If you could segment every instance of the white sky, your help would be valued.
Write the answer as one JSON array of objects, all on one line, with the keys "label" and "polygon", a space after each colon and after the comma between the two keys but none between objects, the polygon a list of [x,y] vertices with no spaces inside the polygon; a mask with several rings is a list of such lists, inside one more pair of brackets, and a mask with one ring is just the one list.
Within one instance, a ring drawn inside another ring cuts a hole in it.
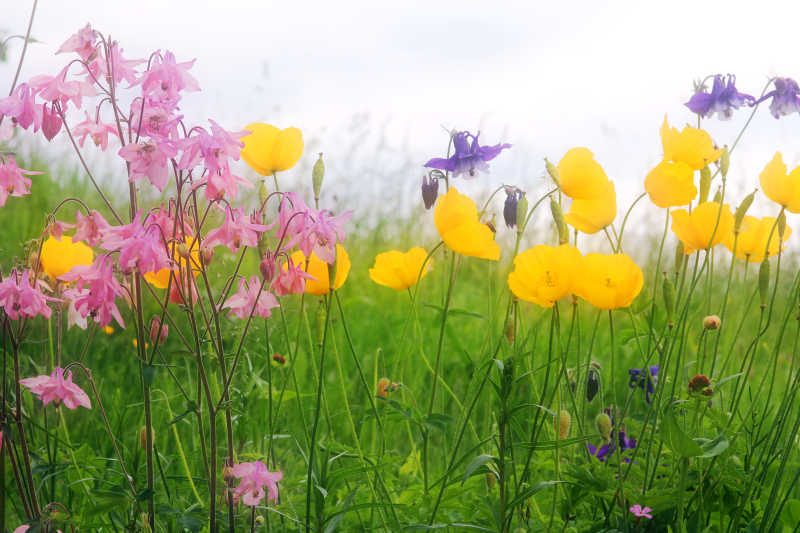
[{"label": "white sky", "polygon": [[[198,58],[193,71],[204,91],[186,96],[182,108],[191,123],[213,117],[232,130],[254,121],[267,121],[282,127],[293,125],[303,129],[308,150],[292,179],[306,179],[318,151],[325,151],[329,178],[352,188],[340,196],[359,194],[380,200],[416,206],[423,163],[430,157],[441,156],[447,142],[442,127],[481,130],[484,143],[509,142],[515,146],[492,162],[492,174],[464,186],[469,191],[511,182],[531,191],[543,188],[543,156],[556,161],[572,146],[588,146],[617,184],[621,209],[643,190],[644,175],[662,157],[658,129],[666,112],[677,126],[695,119],[682,105],[692,93],[692,80],[713,73],[736,73],[739,90],[758,95],[771,75],[800,77],[796,36],[800,2],[598,1],[535,2],[407,1],[392,4],[380,1],[271,2],[217,1],[71,1],[41,0],[32,34],[44,43],[30,46],[21,78],[59,70],[66,57],[52,55],[63,40],[86,23],[120,41],[128,57],[141,57],[158,48],[173,50],[179,60]],[[733,204],[757,185],[759,172],[778,148],[788,163],[800,164],[800,116],[774,120],[763,106],[732,162]],[[30,3],[19,0],[5,10],[0,30],[24,34]],[[730,143],[748,115],[742,111],[726,124],[714,119],[703,123],[719,144]],[[0,80],[7,84],[17,57],[18,44],[0,69]],[[414,198],[397,199],[408,190]]]}]

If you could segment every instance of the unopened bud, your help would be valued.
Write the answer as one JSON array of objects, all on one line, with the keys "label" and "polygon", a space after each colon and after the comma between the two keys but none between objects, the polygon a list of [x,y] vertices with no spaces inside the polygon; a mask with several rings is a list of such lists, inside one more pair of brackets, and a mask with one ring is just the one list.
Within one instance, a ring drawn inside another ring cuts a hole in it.
[{"label": "unopened bud", "polygon": [[779,237],[779,241],[782,241],[784,236],[787,225],[786,219],[785,210],[781,210],[777,220]]},{"label": "unopened bud", "polygon": [[770,266],[768,258],[765,258],[762,262],[759,271],[758,283],[761,307],[762,309],[766,307],[770,276]]},{"label": "unopened bud", "polygon": [[612,425],[611,419],[607,413],[601,412],[596,416],[595,421],[597,431],[599,432],[605,443],[609,443],[611,439]]},{"label": "unopened bud", "polygon": [[565,244],[569,242],[569,231],[566,224],[561,206],[551,197],[550,200],[550,207],[552,215],[558,231],[559,239],[559,244]]},{"label": "unopened bud", "polygon": [[325,166],[323,160],[323,153],[320,151],[318,160],[314,164],[312,172],[312,178],[313,188],[315,200],[318,200],[319,198],[322,186],[325,172]]},{"label": "unopened bud", "polygon": [[156,316],[153,316],[150,321],[149,336],[151,342],[155,345],[161,344],[167,339],[168,333],[168,325],[162,322],[160,318]]},{"label": "unopened bud", "polygon": [[716,191],[715,196],[713,200],[713,202],[720,204],[722,203],[722,192],[721,188],[718,187]]},{"label": "unopened bud", "polygon": [[726,179],[728,173],[730,162],[730,153],[727,145],[723,147],[723,152],[720,157],[719,161],[720,167],[720,171],[723,179]]},{"label": "unopened bud", "polygon": [[521,233],[524,231],[527,219],[528,208],[529,206],[527,197],[525,193],[523,192],[517,203],[517,213],[516,217],[517,223],[517,232]]},{"label": "unopened bud", "polygon": [[689,382],[688,387],[688,392],[691,394],[695,394],[702,393],[703,390],[710,387],[710,381],[708,377],[704,375],[698,374],[693,377]]},{"label": "unopened bud", "polygon": [[595,368],[590,367],[588,371],[586,387],[586,398],[588,402],[591,402],[597,394],[599,390],[600,383],[599,374]]},{"label": "unopened bud", "polygon": [[225,482],[227,486],[232,487],[237,478],[233,474],[233,468],[229,465],[225,464],[222,469],[222,478]]},{"label": "unopened bud", "polygon": [[721,324],[721,320],[719,316],[715,315],[709,315],[704,318],[702,323],[704,329],[709,330],[715,330],[719,328]]},{"label": "unopened bud", "polygon": [[710,190],[712,175],[711,177],[711,172],[708,166],[706,166],[701,169],[700,174],[700,184],[699,199],[699,203],[703,203],[707,201]]},{"label": "unopened bud", "polygon": [[518,189],[510,187],[506,187],[505,191],[507,195],[504,203],[503,216],[507,227],[512,228],[517,224],[518,219],[517,214],[519,209],[517,209],[519,200],[524,194]]},{"label": "unopened bud", "polygon": [[752,204],[757,190],[755,190],[745,197],[737,208],[735,214],[734,233],[739,233],[744,218],[748,210]]},{"label": "unopened bud", "polygon": [[439,183],[437,178],[430,178],[426,175],[423,177],[421,189],[423,202],[426,209],[430,209],[436,202],[438,195]]},{"label": "unopened bud", "polygon": [[671,329],[674,325],[675,294],[675,287],[670,277],[665,274],[663,280],[662,289],[668,325]]},{"label": "unopened bud", "polygon": [[268,250],[259,265],[259,269],[261,274],[263,278],[267,283],[271,282],[274,278],[276,273],[277,267],[273,254]]},{"label": "unopened bud", "polygon": [[560,175],[557,167],[546,158],[545,159],[545,164],[547,172],[555,184],[556,186],[560,188]]},{"label": "unopened bud", "polygon": [[570,413],[566,410],[561,410],[559,414],[555,418],[555,432],[559,440],[565,439],[569,434],[571,423],[571,417]]},{"label": "unopened bud", "polygon": [[190,253],[189,248],[186,244],[182,242],[177,245],[176,250],[179,255],[184,259],[190,259]]},{"label": "unopened bud", "polygon": [[204,247],[201,252],[200,256],[204,266],[208,266],[212,262],[214,255],[213,248]]}]

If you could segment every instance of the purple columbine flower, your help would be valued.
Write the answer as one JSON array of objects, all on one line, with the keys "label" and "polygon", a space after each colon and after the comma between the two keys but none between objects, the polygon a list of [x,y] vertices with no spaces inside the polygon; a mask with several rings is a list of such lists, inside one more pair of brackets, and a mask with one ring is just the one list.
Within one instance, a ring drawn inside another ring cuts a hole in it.
[{"label": "purple columbine flower", "polygon": [[637,369],[635,368],[629,369],[630,378],[629,387],[634,388],[639,387],[646,390],[646,402],[651,404],[651,396],[655,391],[654,387],[657,383],[657,378],[659,369],[658,365],[649,366],[649,373],[644,369]]},{"label": "purple columbine flower", "polygon": [[755,104],[755,98],[750,95],[738,92],[735,86],[735,76],[730,74],[726,78],[719,74],[714,76],[713,86],[710,93],[701,90],[695,93],[685,105],[693,112],[707,118],[716,112],[719,119],[724,120],[731,118],[733,110],[745,105],[751,106]]},{"label": "purple columbine flower", "polygon": [[[620,447],[620,453],[626,450],[636,448],[637,444],[637,441],[627,436],[625,431],[622,429],[617,433],[614,429],[612,432],[610,442],[601,446],[596,447],[587,441],[587,446],[590,454],[598,458],[601,462],[605,462],[607,458],[613,454],[618,443]],[[628,462],[628,458],[624,458],[623,461]]]},{"label": "purple columbine flower", "polygon": [[517,211],[519,200],[523,197],[525,193],[517,188],[506,187],[505,191],[507,195],[504,205],[503,214],[505,222],[508,228],[513,228],[517,223]]},{"label": "purple columbine flower", "polygon": [[423,178],[421,188],[422,196],[425,208],[429,210],[436,202],[438,196],[439,184],[437,178],[425,175]]},{"label": "purple columbine flower", "polygon": [[478,140],[480,132],[473,136],[469,131],[460,131],[453,136],[453,144],[455,152],[450,158],[432,158],[424,166],[430,168],[453,172],[454,177],[464,174],[468,177],[475,177],[478,171],[488,172],[488,161],[492,160],[504,149],[512,147],[508,143],[491,146],[480,146]]},{"label": "purple columbine flower", "polygon": [[774,79],[774,89],[766,94],[754,103],[758,104],[769,98],[773,98],[769,107],[772,114],[776,119],[794,112],[800,112],[800,88],[795,80],[788,78],[781,78],[779,77]]}]

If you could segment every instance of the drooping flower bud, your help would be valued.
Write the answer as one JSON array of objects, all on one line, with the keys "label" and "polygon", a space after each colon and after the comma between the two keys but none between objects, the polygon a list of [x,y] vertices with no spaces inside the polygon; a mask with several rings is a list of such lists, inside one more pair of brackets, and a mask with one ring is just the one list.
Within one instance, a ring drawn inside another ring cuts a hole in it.
[{"label": "drooping flower bud", "polygon": [[517,223],[517,210],[519,199],[524,193],[516,188],[506,187],[505,191],[507,195],[504,205],[503,214],[504,220],[508,228],[513,228]]},{"label": "drooping flower bud", "polygon": [[320,151],[318,160],[314,164],[312,172],[312,180],[315,202],[319,203],[318,202],[323,182],[325,171],[325,166],[323,160],[323,153]]},{"label": "drooping flower bud", "polygon": [[700,178],[699,203],[703,203],[707,201],[710,190],[712,175],[711,177],[711,172],[708,166],[706,166],[701,169],[700,174]]},{"label": "drooping flower bud", "polygon": [[277,269],[277,267],[274,256],[270,250],[268,250],[262,259],[259,265],[259,269],[262,276],[265,281],[269,283],[274,279]]},{"label": "drooping flower bud", "polygon": [[719,162],[720,166],[720,170],[723,180],[726,179],[728,173],[730,162],[730,153],[726,144],[723,149],[723,152],[720,157]]},{"label": "drooping flower bud", "polygon": [[721,324],[721,320],[719,316],[715,315],[709,315],[704,318],[702,323],[704,329],[709,330],[715,330],[719,328]]},{"label": "drooping flower bud", "polygon": [[590,367],[588,371],[586,389],[586,398],[588,402],[591,402],[597,394],[599,390],[600,383],[600,379],[599,374],[597,370],[596,363],[593,363]]},{"label": "drooping flower bud", "polygon": [[201,251],[200,257],[202,262],[205,267],[209,266],[214,257],[214,253],[212,248],[204,247]]},{"label": "drooping flower bud", "polygon": [[752,204],[757,190],[755,190],[745,197],[740,204],[736,210],[735,214],[734,233],[739,233],[744,218],[748,210]]},{"label": "drooping flower bud", "polygon": [[596,416],[595,421],[597,431],[599,432],[605,443],[609,443],[611,439],[612,425],[611,419],[607,413],[601,412]]},{"label": "drooping flower bud", "polygon": [[156,345],[162,344],[167,339],[168,333],[168,325],[162,322],[159,317],[153,316],[150,322],[149,335],[150,341]]},{"label": "drooping flower bud", "polygon": [[436,202],[438,195],[439,187],[438,178],[430,178],[426,174],[423,178],[421,189],[423,201],[426,209],[430,209]]},{"label": "drooping flower bud", "polygon": [[704,375],[698,374],[693,377],[689,382],[688,386],[688,390],[690,394],[697,394],[702,393],[703,390],[710,387],[710,381],[708,377]]},{"label": "drooping flower bud", "polygon": [[559,440],[565,439],[569,434],[571,423],[571,417],[570,413],[566,410],[562,409],[559,414],[555,418],[555,432]]},{"label": "drooping flower bud", "polygon": [[62,126],[62,120],[53,108],[48,109],[47,103],[42,106],[42,117],[41,128],[46,140],[51,141],[60,130]]},{"label": "drooping flower bud", "polygon": [[560,188],[560,175],[557,167],[546,158],[545,159],[545,163],[547,172],[555,184],[556,186]]},{"label": "drooping flower bud", "polygon": [[768,296],[768,292],[770,277],[770,268],[769,259],[765,258],[762,262],[759,271],[758,283],[760,299],[761,309],[765,308]]},{"label": "drooping flower bud", "polygon": [[564,218],[563,212],[560,205],[550,196],[550,207],[552,215],[558,231],[559,239],[559,244],[565,244],[569,242],[569,231]]},{"label": "drooping flower bud", "polygon": [[664,273],[662,289],[665,306],[668,327],[672,328],[674,325],[675,293],[675,288],[671,278]]}]

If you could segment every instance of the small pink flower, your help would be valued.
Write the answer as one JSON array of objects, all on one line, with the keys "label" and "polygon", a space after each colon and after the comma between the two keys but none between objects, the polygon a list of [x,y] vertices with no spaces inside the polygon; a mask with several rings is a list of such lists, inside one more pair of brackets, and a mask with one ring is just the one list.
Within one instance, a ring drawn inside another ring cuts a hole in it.
[{"label": "small pink flower", "polygon": [[[123,80],[128,82],[128,88],[130,88],[138,83],[139,73],[136,67],[147,62],[143,59],[125,59],[122,55],[122,50],[116,41],[113,41],[109,48],[109,53],[114,82],[118,84]],[[88,68],[92,75],[87,76],[87,81],[90,81],[106,79],[108,82],[108,69],[106,57],[99,54],[89,61]]]},{"label": "small pink flower", "polygon": [[64,232],[76,226],[74,224],[68,223],[61,221],[56,220],[46,226],[45,233],[50,235],[57,240],[60,241]]},{"label": "small pink flower", "polygon": [[34,394],[40,398],[44,406],[53,401],[57,406],[62,402],[67,408],[72,410],[81,405],[91,410],[91,403],[87,394],[72,381],[72,371],[67,371],[66,378],[63,371],[60,367],[56,366],[51,375],[42,375],[35,377],[22,379],[18,382],[29,389]]},{"label": "small pink flower", "polygon": [[25,170],[18,167],[13,156],[8,155],[4,159],[0,156],[0,207],[4,206],[9,195],[10,196],[20,197],[30,193],[31,180],[24,176],[29,175],[38,175],[43,174],[40,172]]},{"label": "small pink flower", "polygon": [[196,188],[205,183],[206,187],[206,198],[211,201],[220,199],[226,196],[230,199],[236,198],[238,191],[238,186],[241,185],[247,188],[252,188],[252,184],[248,181],[231,173],[227,161],[219,171],[209,171],[206,177],[195,185]]},{"label": "small pink flower", "polygon": [[260,234],[267,230],[267,226],[252,222],[241,207],[234,209],[226,206],[225,220],[222,226],[213,230],[209,231],[204,242],[205,247],[210,248],[220,245],[227,246],[231,251],[235,253],[241,245],[257,247]]},{"label": "small pink flower", "polygon": [[0,98],[0,115],[11,117],[18,124],[24,129],[28,129],[32,125],[34,126],[33,131],[36,132],[41,127],[42,117],[42,104],[35,104],[35,93],[27,83],[21,83],[10,96],[4,98]]},{"label": "small pink flower", "polygon": [[60,301],[59,299],[46,296],[42,293],[38,281],[33,286],[30,277],[30,271],[26,269],[19,275],[14,271],[6,278],[0,281],[0,305],[11,320],[18,320],[21,316],[30,318],[41,315],[49,319],[52,311],[48,305],[48,301]]},{"label": "small pink flower", "polygon": [[187,170],[202,162],[209,171],[219,171],[227,164],[227,158],[238,160],[244,143],[238,140],[249,133],[247,131],[231,132],[224,129],[213,120],[209,119],[211,126],[211,135],[203,128],[197,127],[192,129],[189,137],[179,140],[179,147],[184,151],[177,167]]},{"label": "small pink flower", "polygon": [[140,178],[146,178],[161,192],[169,181],[169,175],[167,163],[168,159],[175,156],[177,152],[168,140],[162,138],[161,143],[152,138],[149,142],[130,143],[120,149],[118,153],[124,159],[130,163],[130,181],[132,182]]},{"label": "small pink flower", "polygon": [[87,96],[93,96],[98,93],[90,83],[84,81],[74,80],[67,81],[66,76],[69,65],[55,76],[47,75],[38,75],[30,79],[28,83],[35,93],[43,100],[49,102],[59,101],[64,109],[69,101],[72,101],[75,106],[80,108],[82,104],[82,99]]},{"label": "small pink flower", "polygon": [[124,328],[124,322],[115,302],[116,298],[124,295],[124,291],[121,285],[114,276],[112,259],[106,255],[100,255],[92,265],[76,265],[66,274],[62,275],[59,279],[76,282],[76,287],[65,290],[63,294],[64,298],[70,302],[70,321],[85,330],[87,316],[91,316],[101,328],[108,325],[113,317],[120,326]]},{"label": "small pink flower", "polygon": [[264,487],[267,486],[267,502],[273,502],[278,500],[278,489],[277,482],[282,479],[282,472],[269,472],[265,464],[259,460],[254,462],[247,462],[234,465],[231,472],[234,477],[241,479],[241,483],[233,490],[235,500],[241,499],[242,503],[249,506],[254,506],[258,505],[265,495]]},{"label": "small pink flower", "polygon": [[633,514],[638,517],[644,517],[650,519],[654,518],[649,514],[652,509],[648,507],[643,507],[639,504],[631,506],[629,510]]},{"label": "small pink flower", "polygon": [[103,238],[104,231],[111,227],[101,214],[95,210],[91,210],[88,215],[84,216],[80,210],[76,212],[76,231],[72,239],[75,242],[85,241],[90,246],[97,246]]},{"label": "small pink flower", "polygon": [[326,262],[332,264],[335,260],[335,244],[344,240],[345,234],[343,227],[352,215],[352,210],[337,216],[332,215],[326,210],[319,211],[309,207],[304,203],[300,196],[293,192],[289,192],[281,199],[281,207],[278,217],[270,226],[278,224],[278,237],[282,239],[287,237],[288,241],[282,248],[286,249],[297,245],[307,258],[313,253]]},{"label": "small pink flower", "polygon": [[75,125],[73,129],[73,134],[79,138],[79,143],[82,148],[87,136],[90,136],[95,145],[99,147],[104,151],[107,150],[109,134],[118,135],[117,129],[112,125],[103,123],[90,119],[88,112],[85,112],[86,120]]},{"label": "small pink flower", "polygon": [[110,251],[119,250],[118,264],[127,274],[137,267],[141,273],[156,272],[164,268],[174,268],[158,226],[148,223],[145,228],[141,223],[141,210],[130,224],[110,227],[103,232],[101,246]]},{"label": "small pink flower", "polygon": [[63,43],[56,53],[57,54],[71,52],[76,52],[82,59],[87,60],[94,52],[96,48],[95,42],[98,36],[97,32],[91,28],[91,26],[88,22],[87,25],[71,36]]},{"label": "small pink flower", "polygon": [[199,91],[200,87],[196,79],[188,72],[193,65],[195,60],[181,63],[177,63],[173,52],[165,51],[163,58],[157,55],[151,65],[150,69],[144,73],[142,81],[142,91],[145,96],[153,101],[174,104],[179,98],[179,92],[183,90],[190,91]]},{"label": "small pink flower", "polygon": [[316,280],[315,277],[305,272],[301,265],[295,265],[289,256],[284,267],[277,270],[277,272],[270,286],[277,296],[281,296],[289,294],[300,294],[304,292],[306,279]]},{"label": "small pink flower", "polygon": [[263,318],[269,317],[271,313],[270,309],[278,307],[278,302],[274,295],[267,290],[261,288],[261,280],[256,276],[252,276],[248,284],[244,278],[239,278],[239,288],[238,292],[230,297],[222,306],[223,309],[227,308],[231,310],[230,315],[243,319],[248,318],[252,312],[254,316],[259,316]]}]

